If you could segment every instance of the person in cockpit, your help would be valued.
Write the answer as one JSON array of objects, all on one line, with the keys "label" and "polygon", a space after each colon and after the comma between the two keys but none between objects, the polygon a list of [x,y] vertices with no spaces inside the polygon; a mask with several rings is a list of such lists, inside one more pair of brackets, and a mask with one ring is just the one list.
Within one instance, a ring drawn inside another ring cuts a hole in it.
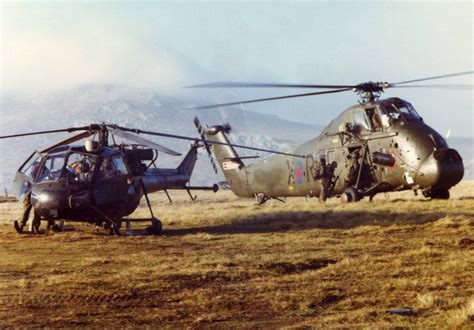
[{"label": "person in cockpit", "polygon": [[378,114],[376,113],[375,109],[367,109],[366,111],[370,121],[371,125],[374,130],[378,130],[382,128],[382,124]]}]

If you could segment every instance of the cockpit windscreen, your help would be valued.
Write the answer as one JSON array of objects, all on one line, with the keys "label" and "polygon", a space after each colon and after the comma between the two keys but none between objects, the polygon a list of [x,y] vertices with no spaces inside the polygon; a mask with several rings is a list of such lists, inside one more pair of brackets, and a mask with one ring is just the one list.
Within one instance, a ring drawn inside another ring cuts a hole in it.
[{"label": "cockpit windscreen", "polygon": [[421,118],[414,108],[411,104],[405,101],[398,101],[388,100],[381,103],[381,111],[387,115],[391,118],[396,119],[401,115],[404,118],[408,120],[421,120]]}]

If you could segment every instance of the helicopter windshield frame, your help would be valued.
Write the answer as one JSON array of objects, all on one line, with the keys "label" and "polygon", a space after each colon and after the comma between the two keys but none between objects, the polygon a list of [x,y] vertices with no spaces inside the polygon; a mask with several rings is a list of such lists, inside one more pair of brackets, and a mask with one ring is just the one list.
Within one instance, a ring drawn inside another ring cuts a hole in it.
[{"label": "helicopter windshield frame", "polygon": [[42,156],[38,151],[34,151],[20,167],[17,172],[20,172],[27,177],[28,177],[31,182],[34,182],[38,173],[39,167],[41,164],[42,160]]},{"label": "helicopter windshield frame", "polygon": [[[99,156],[71,148],[63,151],[63,150],[45,155],[42,160],[39,173],[35,181],[36,183],[47,182],[57,182],[61,181],[72,182],[91,182],[92,180],[95,169],[95,165],[98,161],[98,157]],[[71,160],[71,156],[78,155],[78,159]]]},{"label": "helicopter windshield frame", "polygon": [[371,129],[367,115],[365,109],[359,108],[355,109],[352,113],[352,118],[353,124],[354,126],[358,126],[361,131],[370,131]]},{"label": "helicopter windshield frame", "polygon": [[380,111],[381,111],[390,118],[396,120],[401,117],[406,120],[411,121],[419,121],[423,119],[417,112],[413,106],[409,102],[402,100],[396,100],[390,99],[384,101],[379,104]]},{"label": "helicopter windshield frame", "polygon": [[98,170],[97,179],[102,181],[105,180],[117,177],[128,177],[131,172],[128,167],[120,153],[115,153],[102,158],[100,166]]},{"label": "helicopter windshield frame", "polygon": [[61,174],[60,180],[64,180],[68,181],[89,183],[93,180],[99,158],[97,155],[79,151],[75,150],[71,150],[67,155],[64,168]]},{"label": "helicopter windshield frame", "polygon": [[12,193],[22,199],[31,189],[32,185],[35,181],[39,171],[43,157],[40,152],[34,151],[24,162],[18,169],[15,176],[12,187]]},{"label": "helicopter windshield frame", "polygon": [[44,156],[41,163],[39,172],[35,181],[36,183],[47,182],[55,182],[59,181],[64,165],[65,161],[68,151],[62,151],[52,154],[48,154]]}]

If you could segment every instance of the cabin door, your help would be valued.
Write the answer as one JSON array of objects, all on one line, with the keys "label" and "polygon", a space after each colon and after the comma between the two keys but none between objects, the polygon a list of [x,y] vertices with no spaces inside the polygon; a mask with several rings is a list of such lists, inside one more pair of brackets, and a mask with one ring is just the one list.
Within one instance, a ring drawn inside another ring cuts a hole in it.
[{"label": "cabin door", "polygon": [[41,160],[41,155],[37,152],[33,152],[30,156],[18,170],[15,176],[12,189],[13,189],[12,193],[17,196],[20,200],[31,191],[32,185],[35,179],[39,169]]},{"label": "cabin door", "polygon": [[326,153],[314,153],[306,155],[306,182],[309,186],[309,196],[319,196],[321,189],[321,179],[324,172],[324,167],[326,164]]},{"label": "cabin door", "polygon": [[333,186],[332,193],[338,193],[343,191],[345,187],[345,180],[344,180],[347,175],[346,160],[346,154],[341,147],[341,149],[327,151],[327,165],[330,166],[334,161],[336,166],[334,170],[333,181]]},{"label": "cabin door", "polygon": [[103,159],[97,175],[96,186],[94,195],[97,206],[102,205],[118,203],[126,203],[128,199],[128,191],[129,185],[127,181],[128,177],[128,172],[121,156],[115,155],[114,157],[108,157]]}]

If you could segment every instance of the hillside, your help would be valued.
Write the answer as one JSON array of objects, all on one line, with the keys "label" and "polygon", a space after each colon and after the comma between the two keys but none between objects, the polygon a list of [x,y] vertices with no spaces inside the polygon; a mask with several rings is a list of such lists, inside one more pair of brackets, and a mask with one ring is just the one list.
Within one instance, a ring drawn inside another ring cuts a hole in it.
[{"label": "hillside", "polygon": [[457,150],[460,154],[462,156],[465,169],[464,180],[474,180],[474,137],[453,137],[448,140],[449,145]]},{"label": "hillside", "polygon": [[[30,99],[7,97],[2,99],[2,119],[0,123],[2,134],[64,128],[104,122],[117,124],[128,127],[183,135],[198,136],[193,120],[196,115],[195,111],[182,109],[193,104],[202,104],[210,100],[188,100],[181,98],[162,95],[147,91],[116,86],[102,85],[89,85],[63,93],[45,96],[40,96]],[[285,150],[314,136],[320,131],[321,127],[283,120],[273,115],[267,115],[249,111],[244,111],[240,108],[228,108],[224,109],[198,111],[198,116],[203,124],[221,124],[227,122],[231,123],[233,130],[231,137],[233,141],[257,147],[279,150]],[[4,140],[0,140],[0,151],[7,156],[0,166],[0,187],[9,187],[15,171],[32,151],[43,148],[68,136],[68,133]],[[203,152],[203,161],[198,162],[193,181],[197,184],[212,183],[221,180],[221,176],[215,177],[206,156]],[[185,153],[190,142],[176,140],[150,137],[151,139]],[[159,158],[161,166],[176,166],[180,161],[181,157],[175,158],[165,155]]]}]

